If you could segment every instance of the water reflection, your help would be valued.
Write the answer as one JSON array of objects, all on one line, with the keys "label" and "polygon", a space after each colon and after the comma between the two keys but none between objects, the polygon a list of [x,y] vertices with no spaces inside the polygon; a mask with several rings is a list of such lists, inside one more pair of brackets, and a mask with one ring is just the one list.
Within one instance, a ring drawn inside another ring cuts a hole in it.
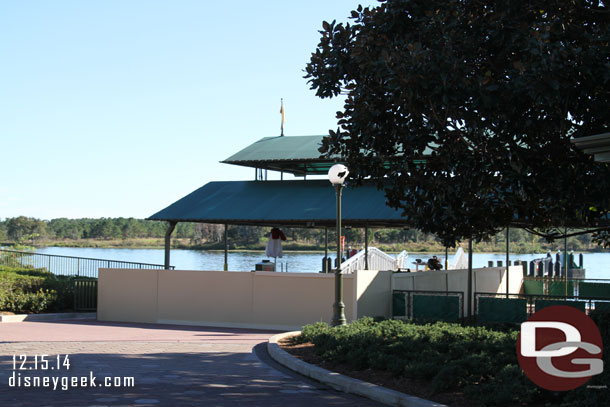
[{"label": "water reflection", "polygon": [[[160,249],[125,249],[49,247],[37,250],[39,253],[91,258],[160,264],[164,263],[164,251]],[[224,263],[224,252],[218,251],[176,250],[171,250],[171,263],[176,269],[193,270],[222,270]],[[278,260],[277,271],[283,270],[290,272],[317,272],[321,269],[323,253],[319,252],[308,252],[304,253],[284,252],[284,257]],[[587,278],[610,278],[610,253],[585,253],[584,262],[587,273]],[[230,252],[228,257],[229,271],[249,271],[254,270],[255,264],[267,258],[263,252]],[[474,268],[487,266],[488,261],[505,261],[506,254],[473,253],[473,264]],[[510,254],[511,261],[518,260],[527,261],[544,256],[546,254]],[[444,259],[444,253],[432,253],[428,254],[412,253],[409,257],[409,265],[416,257],[425,260],[434,255]]]}]

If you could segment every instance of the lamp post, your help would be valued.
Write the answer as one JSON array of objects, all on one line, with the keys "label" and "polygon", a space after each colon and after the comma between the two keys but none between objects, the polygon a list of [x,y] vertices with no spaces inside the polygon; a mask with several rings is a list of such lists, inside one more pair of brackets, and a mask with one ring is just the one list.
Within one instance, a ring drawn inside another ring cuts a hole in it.
[{"label": "lamp post", "polygon": [[336,215],[337,255],[337,264],[335,272],[335,302],[333,305],[333,311],[332,326],[346,325],[346,320],[344,310],[345,306],[343,302],[343,287],[341,271],[342,254],[341,249],[341,200],[343,183],[347,177],[349,172],[346,166],[339,164],[335,164],[329,169],[328,176],[329,180],[336,190],[336,202],[337,206]]}]

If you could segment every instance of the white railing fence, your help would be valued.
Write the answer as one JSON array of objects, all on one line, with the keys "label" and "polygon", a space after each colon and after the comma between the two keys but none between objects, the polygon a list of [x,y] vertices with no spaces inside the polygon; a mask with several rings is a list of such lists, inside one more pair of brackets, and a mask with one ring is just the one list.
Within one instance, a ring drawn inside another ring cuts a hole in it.
[{"label": "white railing fence", "polygon": [[[387,254],[375,247],[368,247],[368,270],[397,270],[397,259],[392,256]],[[364,270],[366,266],[365,250],[361,250],[341,264],[342,274],[348,274],[353,273],[357,270]],[[406,256],[403,256],[402,262],[404,263]]]}]

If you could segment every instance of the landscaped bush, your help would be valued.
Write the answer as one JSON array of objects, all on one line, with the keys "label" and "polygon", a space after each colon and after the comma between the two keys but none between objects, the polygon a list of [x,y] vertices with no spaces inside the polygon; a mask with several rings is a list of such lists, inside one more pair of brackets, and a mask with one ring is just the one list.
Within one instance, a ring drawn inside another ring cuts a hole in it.
[{"label": "landscaped bush", "polygon": [[73,309],[74,289],[74,278],[66,276],[57,276],[43,269],[26,268],[22,267],[18,268],[5,266],[0,266],[0,311],[21,312],[31,312],[35,313],[44,312],[64,311]]},{"label": "landscaped bush", "polygon": [[[462,390],[466,396],[489,405],[558,405],[574,407],[581,406],[610,405],[610,389],[594,390],[585,386],[570,392],[550,392],[535,386],[523,373],[518,363],[516,353],[516,341],[519,328],[501,329],[478,326],[462,326],[458,324],[439,322],[425,325],[395,320],[375,322],[370,318],[363,318],[346,326],[330,328],[325,322],[304,326],[301,336],[295,338],[295,342],[312,342],[318,355],[324,360],[343,363],[358,371],[370,368],[388,371],[396,376],[429,381],[436,392]],[[610,312],[591,316],[599,327],[605,344],[610,344]],[[604,355],[605,373],[595,377],[588,384],[601,386],[610,384],[610,361],[608,349]]]},{"label": "landscaped bush", "polygon": [[19,312],[28,312],[39,313],[44,311],[57,302],[57,292],[53,290],[46,290],[40,289],[36,292],[11,292],[4,294],[4,292],[0,298],[0,309],[4,311]]},{"label": "landscaped bush", "polygon": [[601,406],[610,406],[610,311],[593,311],[590,316],[599,328],[604,346],[603,353],[604,371],[599,375],[593,376],[586,385],[567,393],[562,407],[578,407]]}]

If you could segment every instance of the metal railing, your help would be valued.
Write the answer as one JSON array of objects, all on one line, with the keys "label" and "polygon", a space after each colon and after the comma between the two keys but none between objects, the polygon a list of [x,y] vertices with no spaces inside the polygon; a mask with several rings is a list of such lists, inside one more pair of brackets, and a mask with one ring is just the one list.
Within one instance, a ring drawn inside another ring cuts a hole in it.
[{"label": "metal railing", "polygon": [[488,298],[514,300],[524,300],[526,305],[525,312],[528,317],[545,306],[552,305],[558,305],[562,304],[575,306],[585,312],[588,313],[598,308],[606,310],[610,310],[610,296],[585,296],[571,295],[567,296],[563,295],[535,294],[525,294],[521,293],[517,294],[495,293],[475,292],[474,311],[475,315],[478,315],[480,307],[480,298]]},{"label": "metal railing", "polygon": [[[387,254],[375,247],[368,247],[368,270],[396,270],[397,266],[396,259],[392,256]],[[341,264],[342,274],[351,274],[358,270],[364,270],[366,263],[365,250],[364,248]]]},{"label": "metal railing", "polygon": [[[603,291],[610,297],[610,279],[587,279],[575,278],[555,277],[524,277],[523,282],[524,294],[559,296],[570,297],[574,296],[579,298],[582,290],[584,297],[589,296],[587,288],[593,285],[603,287]],[[527,292],[529,291],[537,291],[535,292]]]},{"label": "metal railing", "polygon": [[[91,258],[87,258],[26,252],[0,249],[0,265],[15,267],[28,267],[45,269],[54,274],[61,275],[90,277],[97,278],[99,268],[140,269],[164,269],[164,265],[145,263]],[[175,269],[171,265],[169,269]]]},{"label": "metal railing", "polygon": [[78,312],[85,311],[97,311],[97,293],[98,281],[95,279],[74,279],[74,310]]}]

